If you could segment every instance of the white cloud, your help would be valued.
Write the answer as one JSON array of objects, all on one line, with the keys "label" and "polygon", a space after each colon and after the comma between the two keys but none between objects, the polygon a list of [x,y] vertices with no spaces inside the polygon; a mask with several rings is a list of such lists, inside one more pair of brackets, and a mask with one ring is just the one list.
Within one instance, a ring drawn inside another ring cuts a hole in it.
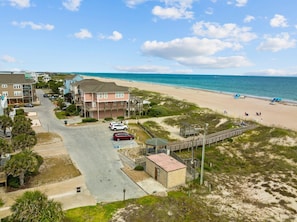
[{"label": "white cloud", "polygon": [[198,36],[208,37],[213,38],[227,39],[234,40],[241,42],[248,42],[257,38],[257,34],[250,32],[251,28],[249,27],[239,27],[235,24],[233,23],[229,23],[222,25],[215,23],[201,21],[194,24],[192,28],[194,33]]},{"label": "white cloud", "polygon": [[122,34],[121,33],[117,31],[113,31],[113,34],[107,38],[115,41],[117,41],[123,38]]},{"label": "white cloud", "polygon": [[245,58],[241,56],[221,57],[213,57],[213,55],[217,53],[226,49],[231,49],[236,48],[236,44],[231,43],[222,41],[217,39],[205,39],[207,38],[200,39],[194,37],[190,38],[176,39],[168,42],[146,41],[141,48],[143,53],[146,55],[153,56],[175,61],[183,65],[192,66],[202,68],[219,68],[236,67],[245,66],[250,64]]},{"label": "white cloud", "polygon": [[125,0],[127,6],[131,8],[132,8],[139,4],[146,2],[148,0]]},{"label": "white cloud", "polygon": [[11,6],[21,8],[26,8],[30,7],[30,0],[9,0]]},{"label": "white cloud", "polygon": [[275,14],[273,18],[270,21],[270,25],[273,27],[287,27],[288,25],[287,26],[287,21],[286,19],[283,15]]},{"label": "white cloud", "polygon": [[91,32],[90,32],[86,29],[80,29],[80,32],[75,33],[74,36],[77,38],[81,39],[92,38],[92,36]]},{"label": "white cloud", "polygon": [[236,4],[234,4],[238,7],[242,7],[245,6],[248,2],[248,0],[236,0]]},{"label": "white cloud", "polygon": [[291,48],[295,48],[296,44],[296,39],[290,39],[290,35],[287,33],[282,33],[276,36],[277,37],[264,36],[265,41],[260,43],[260,44],[257,49],[263,51],[269,51],[276,52],[282,50]]},{"label": "white cloud", "polygon": [[3,55],[1,58],[1,60],[8,63],[12,63],[16,62],[16,59],[15,58],[8,55]]},{"label": "white cloud", "polygon": [[171,41],[167,42],[147,41],[143,44],[142,49],[143,53],[148,55],[152,55],[160,57],[169,59],[181,57],[189,57],[201,55],[212,55],[216,53],[225,49],[232,48],[234,45],[230,43],[219,40],[213,39],[201,39],[193,37],[186,38],[180,39],[175,39]]},{"label": "white cloud", "polygon": [[162,19],[174,19],[172,20],[181,19],[192,19],[193,17],[193,12],[184,10],[184,9],[174,7],[170,7],[164,8],[160,6],[155,6],[152,11],[152,14],[161,18]]},{"label": "white cloud", "polygon": [[14,21],[13,20],[12,25],[17,26],[22,28],[26,28],[27,26],[31,27],[32,30],[46,30],[50,31],[54,29],[55,28],[54,25],[46,24],[37,24],[33,22],[29,21],[19,22]]},{"label": "white cloud", "polygon": [[120,32],[116,31],[113,31],[112,35],[111,36],[107,36],[100,34],[99,37],[101,39],[109,39],[114,41],[118,41],[122,39],[123,37],[123,36]]},{"label": "white cloud", "polygon": [[81,0],[65,0],[67,1],[63,1],[63,3],[62,3],[64,7],[68,10],[73,11],[78,11],[81,3],[83,1]]},{"label": "white cloud", "polygon": [[254,20],[255,20],[255,17],[250,15],[247,15],[244,19],[244,23],[249,23]]}]

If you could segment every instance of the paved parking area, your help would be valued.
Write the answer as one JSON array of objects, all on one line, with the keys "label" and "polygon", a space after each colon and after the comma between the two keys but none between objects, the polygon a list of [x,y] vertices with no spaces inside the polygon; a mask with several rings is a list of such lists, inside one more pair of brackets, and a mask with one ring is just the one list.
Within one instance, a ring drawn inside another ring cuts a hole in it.
[{"label": "paved parking area", "polygon": [[37,112],[42,128],[46,131],[58,133],[63,138],[63,142],[66,149],[72,160],[84,176],[86,185],[91,194],[96,200],[98,202],[111,202],[121,200],[123,199],[123,189],[126,190],[125,194],[127,199],[132,198],[139,198],[148,194],[135,183],[121,170],[123,165],[117,151],[117,147],[130,146],[136,145],[135,141],[121,141],[117,142],[112,140],[112,135],[114,132],[109,129],[108,124],[100,122],[88,124],[77,124],[82,121],[78,118],[67,119],[67,125],[64,124],[64,120],[58,120],[53,113],[54,106],[49,99],[42,96],[42,92],[38,89],[37,93],[42,104],[29,109],[33,112]]}]

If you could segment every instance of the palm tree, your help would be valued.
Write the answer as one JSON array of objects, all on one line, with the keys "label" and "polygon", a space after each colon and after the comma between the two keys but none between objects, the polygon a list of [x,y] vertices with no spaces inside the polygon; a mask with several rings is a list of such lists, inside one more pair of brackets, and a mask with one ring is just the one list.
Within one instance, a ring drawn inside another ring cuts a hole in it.
[{"label": "palm tree", "polygon": [[25,221],[38,222],[40,221],[49,222],[53,221],[58,222],[63,221],[64,215],[61,203],[57,202],[53,200],[48,200],[47,196],[39,191],[26,191],[21,197],[17,198],[15,203],[12,205],[11,209],[12,213],[11,218],[10,216],[11,221]]},{"label": "palm tree", "polygon": [[19,150],[23,150],[28,148],[32,148],[37,143],[37,139],[35,135],[26,134],[22,133],[24,134],[19,134],[13,137],[12,140],[12,147],[14,151]]},{"label": "palm tree", "polygon": [[11,151],[11,147],[9,143],[7,142],[8,141],[0,138],[0,156],[4,154],[10,153]]},{"label": "palm tree", "polygon": [[19,116],[15,116],[14,121],[14,122],[12,130],[12,135],[15,136],[19,134],[26,134],[35,135],[35,131],[33,130],[31,126],[32,126],[31,120],[26,118],[25,116],[21,115]]},{"label": "palm tree", "polygon": [[11,159],[5,164],[4,169],[7,175],[11,175],[15,177],[19,177],[20,186],[24,185],[25,178],[25,174],[27,173],[31,173],[36,172],[36,171],[39,166],[39,162],[37,158],[37,154],[28,149],[27,149],[11,157]]},{"label": "palm tree", "polygon": [[8,127],[12,127],[13,123],[12,119],[8,116],[4,115],[0,116],[0,123],[2,130],[3,128],[3,132],[6,136],[6,130]]}]

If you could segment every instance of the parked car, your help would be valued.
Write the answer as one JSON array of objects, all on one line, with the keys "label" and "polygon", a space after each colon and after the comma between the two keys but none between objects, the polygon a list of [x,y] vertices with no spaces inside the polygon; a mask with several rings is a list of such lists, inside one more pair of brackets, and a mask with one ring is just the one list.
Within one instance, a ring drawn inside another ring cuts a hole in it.
[{"label": "parked car", "polygon": [[116,132],[118,133],[114,133],[113,136],[113,140],[117,141],[124,140],[132,140],[134,139],[134,135],[130,134],[126,132]]},{"label": "parked car", "polygon": [[28,104],[24,104],[24,107],[34,107],[34,105],[30,103],[26,103]]},{"label": "parked car", "polygon": [[110,129],[114,131],[119,130],[127,130],[128,128],[128,126],[123,124],[115,124],[111,126]]},{"label": "parked car", "polygon": [[114,121],[109,123],[109,127],[110,129],[113,125],[118,124],[122,124],[119,122]]}]

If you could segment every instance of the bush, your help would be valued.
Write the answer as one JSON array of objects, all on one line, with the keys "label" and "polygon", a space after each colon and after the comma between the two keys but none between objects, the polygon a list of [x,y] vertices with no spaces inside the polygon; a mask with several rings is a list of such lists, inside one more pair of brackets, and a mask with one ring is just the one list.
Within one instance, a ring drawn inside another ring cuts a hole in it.
[{"label": "bush", "polygon": [[16,109],[16,115],[25,115],[24,109]]},{"label": "bush", "polygon": [[93,118],[86,118],[82,119],[83,124],[84,123],[89,122],[94,122],[99,121],[97,119]]},{"label": "bush", "polygon": [[19,178],[18,177],[14,177],[10,175],[7,177],[7,185],[12,188],[19,188],[20,186]]},{"label": "bush", "polygon": [[0,198],[0,206],[1,208],[4,204],[4,201]]},{"label": "bush", "polygon": [[155,108],[151,108],[148,112],[148,116],[153,117],[167,116],[168,114],[168,112],[165,107],[153,107]]},{"label": "bush", "polygon": [[122,116],[117,117],[118,120],[124,120],[124,117]]},{"label": "bush", "polygon": [[108,117],[103,119],[106,121],[112,121],[113,119],[114,118]]},{"label": "bush", "polygon": [[143,171],[144,169],[144,167],[139,165],[137,165],[134,169],[134,170],[139,171]]}]

